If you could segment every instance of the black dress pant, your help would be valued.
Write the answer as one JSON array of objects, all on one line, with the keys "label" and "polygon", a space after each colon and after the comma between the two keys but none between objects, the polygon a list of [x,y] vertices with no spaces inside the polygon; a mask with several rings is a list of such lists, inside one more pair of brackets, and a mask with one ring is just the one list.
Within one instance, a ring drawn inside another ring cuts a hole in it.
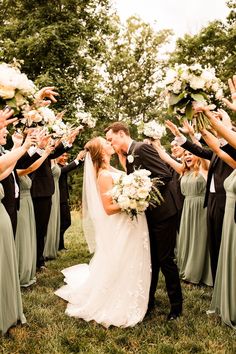
[{"label": "black dress pant", "polygon": [[220,248],[222,232],[222,228],[225,208],[225,204],[226,196],[214,193],[210,193],[208,198],[207,211],[207,226],[209,246],[211,262],[211,268],[212,272],[213,282],[215,281],[216,272],[217,268],[219,252]]},{"label": "black dress pant", "polygon": [[37,249],[37,268],[39,268],[44,265],[44,259],[43,254],[45,242],[47,231],[50,214],[51,210],[52,200],[51,196],[47,197],[41,197],[33,198],[34,211],[35,215],[36,227]]},{"label": "black dress pant", "polygon": [[64,203],[60,203],[60,233],[59,250],[65,249],[64,248],[64,234],[71,224],[71,220],[70,209],[68,202],[62,202]]},{"label": "black dress pant", "polygon": [[167,291],[172,310],[181,311],[182,307],[182,294],[178,270],[177,266],[175,261],[174,250],[176,243],[176,234],[178,218],[177,214],[173,216],[154,226],[153,224],[149,227],[150,243],[151,253],[152,271],[152,275],[150,291],[149,298],[149,305],[151,306],[154,302],[154,298],[159,276],[159,271],[161,270],[165,278],[166,286]]}]

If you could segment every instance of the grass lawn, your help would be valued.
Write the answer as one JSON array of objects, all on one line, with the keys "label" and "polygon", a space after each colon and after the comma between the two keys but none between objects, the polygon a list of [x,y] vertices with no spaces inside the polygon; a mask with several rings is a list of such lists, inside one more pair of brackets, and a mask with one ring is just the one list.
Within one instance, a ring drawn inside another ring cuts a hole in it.
[{"label": "grass lawn", "polygon": [[112,327],[108,330],[93,322],[89,323],[79,319],[69,318],[64,313],[67,304],[61,299],[54,295],[54,291],[63,284],[63,277],[59,270],[74,264],[88,262],[91,257],[88,251],[82,233],[79,212],[72,212],[73,223],[66,235],[66,246],[69,250],[65,252],[61,252],[59,257],[53,261],[47,262],[48,269],[37,275],[37,283],[30,288],[22,290],[24,310],[27,320],[27,325],[15,327],[11,329],[8,336],[0,339],[0,353],[18,354],[43,353],[41,354],[98,353],[164,353],[168,354],[177,353],[236,353],[236,332],[230,328],[221,323],[220,319],[214,316],[208,317],[205,312],[209,308],[212,292],[212,288],[182,284],[184,299],[184,315],[176,321],[166,323],[166,316],[169,310],[168,300],[164,287],[163,279],[161,276],[156,294],[156,306],[153,313],[133,328],[124,329]]}]

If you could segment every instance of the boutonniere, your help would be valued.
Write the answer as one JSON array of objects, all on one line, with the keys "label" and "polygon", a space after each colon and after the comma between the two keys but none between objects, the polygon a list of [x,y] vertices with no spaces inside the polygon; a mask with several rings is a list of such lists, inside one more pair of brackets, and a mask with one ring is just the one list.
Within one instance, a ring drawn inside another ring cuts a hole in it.
[{"label": "boutonniere", "polygon": [[127,160],[129,163],[133,163],[134,161],[134,156],[132,154],[127,156]]}]

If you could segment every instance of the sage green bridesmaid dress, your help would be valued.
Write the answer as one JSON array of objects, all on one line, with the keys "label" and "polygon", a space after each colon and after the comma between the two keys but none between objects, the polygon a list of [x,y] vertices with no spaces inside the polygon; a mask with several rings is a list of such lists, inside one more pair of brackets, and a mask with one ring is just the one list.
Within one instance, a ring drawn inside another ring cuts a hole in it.
[{"label": "sage green bridesmaid dress", "polygon": [[57,253],[59,248],[60,232],[60,200],[59,183],[59,179],[61,172],[61,168],[57,165],[59,164],[56,164],[52,166],[52,172],[54,180],[55,188],[54,195],[53,193],[52,200],[52,205],[51,210],[46,237],[44,251],[43,255],[45,259],[54,259],[57,257]]},{"label": "sage green bridesmaid dress", "polygon": [[235,216],[236,190],[236,169],[224,180],[224,185],[226,192],[226,201],[224,218],[222,232],[222,237],[217,269],[216,277],[212,300],[208,314],[215,313],[221,316],[222,321],[236,330],[236,225],[234,217]]},{"label": "sage green bridesmaid dress", "polygon": [[184,175],[181,179],[181,193],[185,196],[180,225],[179,233],[177,237],[177,245],[176,249],[177,253],[177,263],[178,265],[180,278],[188,282],[195,284],[203,283],[209,286],[213,285],[210,262],[210,256],[207,238],[207,212],[206,208],[203,208],[206,185],[206,181],[201,174],[196,175],[193,171]]},{"label": "sage green bridesmaid dress", "polygon": [[0,333],[5,334],[10,327],[14,325],[19,321],[23,323],[27,322],[23,313],[22,301],[20,289],[20,285],[18,273],[18,267],[16,255],[15,245],[12,228],[11,222],[9,216],[4,207],[1,201],[4,196],[4,191],[2,185],[0,184],[0,256]]},{"label": "sage green bridesmaid dress", "polygon": [[18,262],[20,285],[26,287],[31,285],[36,282],[36,231],[34,209],[30,192],[30,190],[32,183],[31,179],[27,175],[19,177],[20,193],[20,209],[18,212],[17,220],[16,243],[16,250]]}]

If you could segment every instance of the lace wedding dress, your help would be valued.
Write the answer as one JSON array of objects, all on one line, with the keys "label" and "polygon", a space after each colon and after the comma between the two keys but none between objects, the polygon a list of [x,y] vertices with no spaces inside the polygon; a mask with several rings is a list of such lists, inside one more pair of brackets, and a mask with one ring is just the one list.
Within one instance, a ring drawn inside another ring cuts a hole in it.
[{"label": "lace wedding dress", "polygon": [[[124,327],[133,326],[142,320],[147,310],[149,291],[151,276],[151,266],[148,231],[145,214],[138,216],[138,219],[131,220],[128,215],[123,212],[109,216],[104,211],[101,201],[97,200],[100,205],[98,210],[96,207],[93,214],[89,216],[93,218],[93,230],[95,237],[95,253],[89,264],[81,264],[73,266],[62,271],[65,277],[65,281],[67,284],[54,293],[68,302],[66,314],[70,316],[81,318],[87,321],[94,320],[107,328],[111,325]],[[93,203],[98,207],[95,200],[100,196],[95,192]],[[112,174],[113,179],[117,177],[117,173],[107,172]],[[88,207],[92,205],[88,201]]]}]

